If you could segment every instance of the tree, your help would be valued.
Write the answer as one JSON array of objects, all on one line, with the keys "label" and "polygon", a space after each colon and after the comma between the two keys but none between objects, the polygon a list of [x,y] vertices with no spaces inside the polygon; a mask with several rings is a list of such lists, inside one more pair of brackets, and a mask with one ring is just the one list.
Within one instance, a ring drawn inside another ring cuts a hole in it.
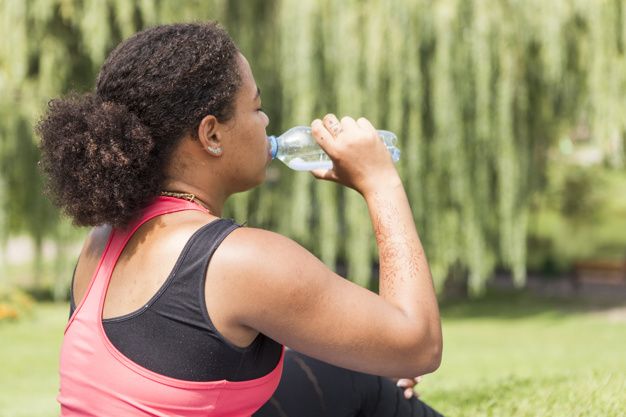
[{"label": "tree", "polygon": [[[297,124],[305,124],[327,112],[369,117],[375,125],[397,132],[403,153],[399,165],[438,287],[456,273],[468,278],[471,291],[479,294],[496,266],[509,268],[520,286],[525,280],[527,223],[533,197],[544,188],[547,155],[551,145],[581,118],[589,124],[594,140],[606,148],[611,164],[620,165],[624,155],[626,68],[626,16],[624,0],[593,2],[578,0],[540,1],[385,0],[304,2],[293,0],[252,1],[98,0],[5,0],[0,3],[0,16],[7,31],[0,52],[0,162],[1,235],[5,241],[9,234],[27,232],[38,242],[68,227],[42,196],[36,166],[37,152],[32,127],[50,98],[71,90],[91,90],[96,72],[109,50],[125,37],[145,27],[168,22],[213,19],[223,22],[253,66],[275,133]],[[306,245],[332,267],[345,261],[351,279],[368,286],[377,254],[365,205],[354,192],[275,166],[272,180],[262,188],[235,196],[227,214],[253,225],[279,230]]]}]

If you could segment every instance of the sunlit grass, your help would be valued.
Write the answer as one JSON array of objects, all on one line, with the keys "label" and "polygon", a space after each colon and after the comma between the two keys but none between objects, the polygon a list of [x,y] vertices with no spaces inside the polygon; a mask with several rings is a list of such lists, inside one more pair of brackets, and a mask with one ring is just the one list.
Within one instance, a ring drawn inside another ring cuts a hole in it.
[{"label": "sunlit grass", "polygon": [[508,297],[501,300],[492,299],[482,303],[465,303],[444,308],[443,326],[445,343],[443,364],[435,374],[425,378],[421,388],[423,399],[448,416],[513,416],[517,417],[554,416],[560,417],[587,416],[623,416],[626,405],[626,358],[623,348],[626,344],[626,310],[609,316],[603,308],[582,306],[580,301],[558,302],[539,301],[526,296]]},{"label": "sunlit grass", "polygon": [[58,416],[58,408],[55,400],[58,389],[58,360],[64,325],[68,314],[68,307],[62,304],[38,304],[30,315],[15,322],[0,322],[0,417],[23,416]]}]

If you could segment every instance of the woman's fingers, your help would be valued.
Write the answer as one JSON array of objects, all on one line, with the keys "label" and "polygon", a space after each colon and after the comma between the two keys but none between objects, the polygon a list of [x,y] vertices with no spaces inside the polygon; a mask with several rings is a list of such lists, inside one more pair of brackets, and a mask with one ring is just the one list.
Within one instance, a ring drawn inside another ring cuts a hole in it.
[{"label": "woman's fingers", "polygon": [[357,119],[356,124],[361,128],[366,130],[370,130],[374,131],[376,130],[369,120],[363,117],[359,117],[361,118]]},{"label": "woman's fingers", "polygon": [[417,376],[419,377],[409,378],[404,378],[398,379],[397,384],[397,386],[402,387],[412,387],[418,384],[422,380],[422,376]]},{"label": "woman's fingers", "polygon": [[397,381],[397,386],[399,387],[406,388],[411,387],[415,385],[415,382],[411,379],[406,378],[402,378]]},{"label": "woman's fingers", "polygon": [[397,382],[397,386],[403,389],[404,398],[409,399],[415,396],[416,398],[420,395],[415,391],[414,387],[422,380],[421,376],[410,379],[406,378],[400,379]]},{"label": "woman's fingers", "polygon": [[383,142],[379,140],[376,131],[369,121],[360,117],[359,122],[348,116],[342,117],[340,122],[335,114],[329,113],[324,116],[322,120],[316,119],[312,124],[312,133],[320,147],[326,152],[332,161],[333,167],[330,172],[318,172],[313,174],[316,178],[331,180],[356,190],[363,195],[367,193],[369,188],[380,186],[383,177],[397,175],[389,154],[385,149]]},{"label": "woman's fingers", "polygon": [[358,129],[358,125],[354,119],[348,116],[344,116],[341,120],[341,123],[343,130],[353,130]]},{"label": "woman's fingers", "polygon": [[328,180],[331,181],[337,181],[337,177],[335,173],[332,169],[330,170],[319,169],[315,170],[310,171],[314,177],[318,179]]},{"label": "woman's fingers", "polygon": [[331,113],[324,116],[323,120],[323,124],[326,129],[335,137],[339,135],[343,129],[340,122],[335,115]]},{"label": "woman's fingers", "polygon": [[329,156],[333,157],[335,153],[333,145],[334,138],[330,132],[326,128],[323,122],[319,119],[315,119],[311,124],[311,133],[314,138],[320,146]]},{"label": "woman's fingers", "polygon": [[413,380],[409,379],[400,379],[397,383],[398,387],[402,388],[405,399],[411,399],[414,394],[414,390],[413,388],[415,384]]},{"label": "woman's fingers", "polygon": [[[311,127],[312,135],[325,152],[332,158],[335,154],[334,149],[334,145],[335,135],[328,129],[333,129],[338,135],[340,132],[340,125],[336,117],[332,114],[328,114],[324,117],[324,121],[316,119],[312,122]],[[334,170],[317,169],[311,171],[313,176],[318,179],[333,181],[337,182],[338,179]]]}]

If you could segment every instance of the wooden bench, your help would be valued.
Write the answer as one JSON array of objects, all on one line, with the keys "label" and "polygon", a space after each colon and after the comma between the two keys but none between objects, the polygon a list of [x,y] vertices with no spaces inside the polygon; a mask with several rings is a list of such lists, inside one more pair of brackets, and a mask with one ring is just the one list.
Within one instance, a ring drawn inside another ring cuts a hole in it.
[{"label": "wooden bench", "polygon": [[584,283],[595,283],[621,285],[626,284],[626,260],[586,260],[574,262],[574,269],[574,280],[577,285]]}]

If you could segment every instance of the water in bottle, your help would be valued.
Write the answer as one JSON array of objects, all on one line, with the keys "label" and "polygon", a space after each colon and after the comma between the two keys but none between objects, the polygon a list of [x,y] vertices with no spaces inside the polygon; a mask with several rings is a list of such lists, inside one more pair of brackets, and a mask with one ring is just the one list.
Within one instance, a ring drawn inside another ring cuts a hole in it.
[{"label": "water in bottle", "polygon": [[[311,134],[311,128],[306,126],[297,126],[290,129],[278,137],[274,136],[268,137],[272,159],[278,159],[284,163],[292,169],[302,171],[308,171],[316,169],[331,169],[333,165],[332,161],[329,157],[321,148]],[[394,162],[398,162],[400,155],[400,151],[397,147],[397,138],[395,134],[389,131],[382,130],[378,130],[378,135],[384,142]]]}]

